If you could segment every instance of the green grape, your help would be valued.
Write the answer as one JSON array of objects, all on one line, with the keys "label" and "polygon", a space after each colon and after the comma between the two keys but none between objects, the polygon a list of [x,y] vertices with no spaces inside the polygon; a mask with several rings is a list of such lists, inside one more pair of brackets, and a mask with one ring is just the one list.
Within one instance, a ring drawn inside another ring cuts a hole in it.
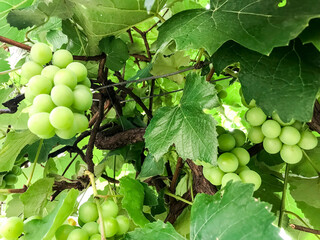
[{"label": "green grape", "polygon": [[91,240],[101,240],[101,235],[99,234],[95,234],[91,236],[90,239]]},{"label": "green grape", "polygon": [[303,126],[303,124],[301,122],[297,121],[295,121],[291,126],[295,128],[299,131],[301,131]]},{"label": "green grape", "polygon": [[242,182],[246,183],[250,183],[254,184],[254,191],[255,191],[259,189],[261,185],[261,179],[260,175],[256,172],[252,170],[244,170],[239,173],[240,179],[241,177]]},{"label": "green grape", "polygon": [[46,94],[40,94],[35,97],[33,101],[33,106],[32,106],[35,112],[33,113],[42,112],[47,112],[49,113],[56,107],[51,98],[50,95]]},{"label": "green grape", "polygon": [[71,53],[69,51],[62,49],[61,49],[57,51],[53,54],[52,61],[53,65],[54,65],[60,68],[64,68],[68,65],[73,61],[73,57]]},{"label": "green grape", "polygon": [[315,148],[318,144],[318,140],[312,132],[309,131],[305,131],[301,133],[301,138],[298,144],[299,147],[306,150],[310,150]]},{"label": "green grape", "polygon": [[237,157],[239,162],[239,166],[244,166],[248,164],[250,160],[250,156],[249,152],[246,149],[238,147],[236,148],[234,148],[231,152]]},{"label": "green grape", "polygon": [[222,99],[226,98],[228,94],[227,93],[225,90],[221,90],[217,95],[220,99]]},{"label": "green grape", "polygon": [[70,234],[68,236],[67,240],[89,240],[89,236],[87,232],[85,230],[81,229],[79,229],[77,228],[70,232]]},{"label": "green grape", "polygon": [[87,70],[85,66],[81,63],[77,62],[73,62],[69,64],[66,68],[72,71],[76,74],[77,78],[77,83],[82,82],[86,79],[87,75]]},{"label": "green grape", "polygon": [[221,180],[225,173],[222,171],[221,171],[219,167],[208,167],[204,166],[203,169],[203,174],[206,179],[211,183],[214,185],[218,186],[221,185]]},{"label": "green grape", "polygon": [[222,126],[216,126],[216,131],[218,135],[221,135],[227,132],[226,131]]},{"label": "green grape", "polygon": [[55,74],[54,79],[54,85],[65,85],[69,87],[69,88],[73,90],[77,84],[77,78],[76,76],[71,70],[67,69],[61,69]]},{"label": "green grape", "polygon": [[54,104],[58,106],[62,106],[69,107],[72,105],[74,97],[73,92],[68,86],[64,85],[58,85],[54,87],[53,87],[51,91],[51,97]]},{"label": "green grape", "polygon": [[24,63],[21,68],[21,76],[27,80],[28,80],[32,77],[38,75],[40,75],[43,68],[42,66],[32,61],[27,61],[29,62]]},{"label": "green grape", "polygon": [[222,91],[223,90],[223,86],[221,84],[217,84],[216,83],[215,88],[217,91],[218,92]]},{"label": "green grape", "polygon": [[224,187],[228,182],[232,180],[233,182],[240,181],[241,181],[240,177],[235,173],[227,173],[223,176],[222,181],[222,187]]},{"label": "green grape", "polygon": [[55,234],[56,240],[67,240],[68,236],[72,231],[76,229],[77,228],[68,224],[64,224],[62,225],[56,230]]},{"label": "green grape", "polygon": [[80,220],[84,223],[93,222],[97,220],[99,216],[98,213],[97,207],[95,203],[93,202],[87,202],[83,204],[82,204],[79,209],[79,216]]},{"label": "green grape", "polygon": [[244,132],[239,129],[234,129],[231,133],[234,138],[235,138],[236,142],[236,147],[240,147],[243,146],[246,140],[246,136]]},{"label": "green grape", "polygon": [[114,217],[112,218],[116,217],[119,211],[118,205],[113,201],[111,200],[107,200],[105,201],[101,204],[101,208],[102,214],[104,218],[109,217]]},{"label": "green grape", "polygon": [[224,153],[219,156],[217,162],[220,169],[224,172],[234,172],[238,168],[239,162],[236,156],[232,153],[226,152],[228,153]]},{"label": "green grape", "polygon": [[53,132],[49,132],[46,134],[40,135],[36,135],[40,138],[43,139],[48,139],[52,138],[55,134],[55,131],[51,131]]},{"label": "green grape", "polygon": [[237,170],[234,172],[238,174],[241,172],[245,170],[249,170],[251,169],[247,166],[239,166]]},{"label": "green grape", "polygon": [[50,133],[54,132],[54,128],[51,124],[49,120],[49,113],[43,112],[41,113],[37,113],[31,116],[28,121],[28,127],[31,132],[37,135],[47,135]]},{"label": "green grape", "polygon": [[36,96],[40,94],[49,94],[52,88],[52,84],[50,80],[45,77],[40,75],[36,75],[31,78],[28,83],[28,87],[30,90],[32,95]]},{"label": "green grape", "polygon": [[91,109],[90,108],[92,104],[92,94],[86,90],[81,88],[73,91],[74,95],[74,101],[72,107],[76,109],[77,110],[81,111],[85,111],[89,109]]},{"label": "green grape", "polygon": [[78,84],[74,89],[75,90],[83,89],[84,90],[91,94],[91,97],[93,95],[89,87],[86,86],[82,84]]},{"label": "green grape", "polygon": [[56,129],[55,132],[57,136],[63,139],[70,139],[74,137],[77,133],[77,129],[75,121],[73,121],[73,124],[70,128],[66,129]]},{"label": "green grape", "polygon": [[7,198],[7,195],[1,194],[0,195],[0,202],[4,202]]},{"label": "green grape", "polygon": [[291,125],[296,121],[293,119],[291,119],[290,122],[283,122],[280,117],[276,112],[273,112],[272,115],[272,119],[277,121],[281,126],[287,126]]},{"label": "green grape", "polygon": [[52,65],[48,65],[50,66],[47,66],[42,70],[41,75],[51,80],[52,84],[54,79],[55,74],[61,69],[59,67]]},{"label": "green grape", "polygon": [[12,170],[11,171],[12,173],[18,176],[22,174],[22,169],[18,166],[13,166]]},{"label": "green grape", "polygon": [[301,137],[300,132],[295,128],[291,126],[286,126],[282,128],[281,133],[279,137],[280,141],[287,145],[295,145],[300,141]]},{"label": "green grape", "polygon": [[130,227],[130,221],[127,217],[123,215],[120,215],[116,217],[116,220],[118,224],[119,228],[119,229],[116,235],[122,235],[128,232],[128,231]]},{"label": "green grape", "polygon": [[49,46],[43,43],[37,42],[39,43],[36,43],[31,47],[30,54],[31,59],[41,65],[47,64],[51,60],[52,56],[52,52]]},{"label": "green grape", "polygon": [[7,185],[13,185],[17,183],[18,182],[18,178],[15,174],[11,173],[9,173],[5,175],[4,180],[5,180]]},{"label": "green grape", "polygon": [[115,218],[111,217],[107,217],[103,219],[103,221],[105,232],[105,236],[108,238],[114,236],[119,231],[119,227],[118,223]]},{"label": "green grape", "polygon": [[264,136],[261,130],[261,127],[253,127],[249,129],[248,134],[248,138],[252,143],[257,144],[263,142]]},{"label": "green grape", "polygon": [[279,152],[281,152],[280,151],[282,147],[282,143],[279,138],[270,138],[266,137],[263,141],[263,146],[266,152],[270,154],[275,154]]},{"label": "green grape", "polygon": [[263,112],[261,108],[256,107],[249,109],[246,113],[246,119],[248,123],[252,126],[259,126],[263,124],[266,121],[267,117],[264,112]]},{"label": "green grape", "polygon": [[283,161],[290,164],[295,164],[301,161],[302,159],[303,154],[301,149],[299,146],[295,145],[289,145],[283,144],[282,148],[280,152],[280,155]]},{"label": "green grape", "polygon": [[24,225],[22,219],[17,217],[11,217],[7,219],[6,222],[1,225],[0,232],[1,236],[7,239],[16,239],[22,234]]},{"label": "green grape", "polygon": [[82,114],[76,113],[74,113],[74,120],[76,128],[76,132],[79,133],[80,133],[86,130],[89,126],[89,122],[86,116]]},{"label": "green grape", "polygon": [[25,87],[24,89],[25,99],[30,103],[32,103],[34,98],[35,98],[36,95],[32,94],[31,90],[29,89],[31,88]]},{"label": "green grape", "polygon": [[57,129],[61,129],[61,130],[65,129],[69,129],[72,127],[74,119],[74,115],[72,111],[68,108],[63,106],[61,106],[54,108],[51,112],[49,118],[51,125]]},{"label": "green grape", "polygon": [[81,227],[85,224],[78,216],[78,223],[80,227],[81,225]]},{"label": "green grape", "polygon": [[235,146],[236,145],[236,141],[235,138],[230,134],[226,133],[221,135],[218,137],[218,146],[221,151],[228,151],[232,150]]},{"label": "green grape", "polygon": [[91,236],[95,234],[98,234],[99,232],[99,224],[96,222],[87,222],[89,223],[85,223],[82,228],[84,230],[88,233],[89,236]]},{"label": "green grape", "polygon": [[81,85],[83,85],[89,88],[91,88],[91,82],[89,78],[86,78],[82,83],[81,81]]},{"label": "green grape", "polygon": [[279,136],[281,132],[281,127],[279,123],[277,121],[273,120],[268,120],[264,122],[261,127],[261,130],[265,137],[271,138],[275,138]]},{"label": "green grape", "polygon": [[6,181],[3,179],[2,179],[0,187],[0,189],[2,189],[6,187]]}]

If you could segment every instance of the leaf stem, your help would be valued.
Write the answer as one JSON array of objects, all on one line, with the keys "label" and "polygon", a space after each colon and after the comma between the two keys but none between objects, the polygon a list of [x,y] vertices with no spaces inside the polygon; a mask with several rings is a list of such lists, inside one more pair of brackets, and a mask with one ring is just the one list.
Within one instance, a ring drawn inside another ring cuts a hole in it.
[{"label": "leaf stem", "polygon": [[320,171],[310,158],[304,150],[302,150],[303,153],[306,158],[310,164],[314,169],[317,173],[320,178]]},{"label": "leaf stem", "polygon": [[37,163],[41,150],[43,143],[44,140],[42,138],[39,142],[39,144],[35,158],[34,162],[33,163],[31,172],[27,182],[26,185],[28,187],[30,186],[31,182],[35,169]]},{"label": "leaf stem", "polygon": [[176,199],[177,200],[181,201],[189,205],[193,205],[193,203],[183,198],[172,193],[167,189],[164,190],[164,194],[165,194]]},{"label": "leaf stem", "polygon": [[287,162],[286,164],[284,180],[284,183],[282,196],[281,201],[280,212],[279,216],[278,227],[281,227],[282,225],[284,212],[285,210],[285,203],[287,188],[288,182],[289,168],[290,166]]},{"label": "leaf stem", "polygon": [[5,75],[18,70],[22,68],[20,67],[12,69],[11,69],[4,71],[0,72],[0,75]]}]

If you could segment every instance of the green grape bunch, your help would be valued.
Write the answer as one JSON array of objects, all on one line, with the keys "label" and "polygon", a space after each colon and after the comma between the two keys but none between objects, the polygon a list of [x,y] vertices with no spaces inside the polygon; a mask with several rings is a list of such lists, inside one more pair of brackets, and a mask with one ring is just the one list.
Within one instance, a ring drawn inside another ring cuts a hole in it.
[{"label": "green grape bunch", "polygon": [[[87,70],[85,66],[78,62],[73,62],[73,56],[69,51],[62,49],[58,50],[53,55],[49,46],[43,43],[37,43],[32,46],[30,53],[30,57],[31,61],[24,63],[21,70],[21,74],[22,78],[28,81],[25,91],[25,99],[31,103],[29,110],[29,114],[28,127],[30,131],[41,138],[46,139],[53,137],[55,134],[61,138],[65,139],[69,139],[73,137],[78,133],[85,131],[88,127],[89,123],[85,113],[91,108],[93,95],[90,89],[91,83],[87,76]],[[46,65],[51,61],[53,65]]]}]

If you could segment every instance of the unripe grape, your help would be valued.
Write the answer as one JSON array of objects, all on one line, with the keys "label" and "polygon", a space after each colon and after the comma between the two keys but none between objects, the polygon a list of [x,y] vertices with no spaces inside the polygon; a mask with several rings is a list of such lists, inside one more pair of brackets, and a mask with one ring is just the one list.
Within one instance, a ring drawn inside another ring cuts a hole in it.
[{"label": "unripe grape", "polygon": [[261,127],[261,130],[265,137],[271,138],[275,138],[279,136],[281,132],[281,127],[279,123],[277,121],[273,120],[268,120],[264,122]]},{"label": "unripe grape", "polygon": [[18,178],[15,174],[9,173],[10,174],[6,174],[4,178],[5,181],[7,185],[13,185],[17,183],[18,182]]},{"label": "unripe grape", "polygon": [[298,144],[300,148],[307,150],[310,150],[315,148],[318,144],[318,140],[312,132],[308,131],[305,131],[301,133],[301,138]]},{"label": "unripe grape", "polygon": [[45,77],[40,75],[35,75],[37,76],[34,76],[29,80],[28,87],[30,90],[32,95],[36,96],[40,94],[49,94],[52,88],[52,84],[50,80]]},{"label": "unripe grape", "polygon": [[38,137],[44,139],[48,139],[52,138],[55,134],[55,133],[54,129],[53,131],[46,133],[48,134],[37,135]]},{"label": "unripe grape", "polygon": [[291,164],[295,164],[301,161],[302,159],[303,154],[301,149],[299,146],[295,145],[289,145],[283,144],[282,148],[280,152],[280,155],[284,162]]},{"label": "unripe grape", "polygon": [[108,238],[114,236],[119,231],[119,227],[118,223],[115,218],[111,217],[106,217],[108,218],[104,218],[103,221],[105,232],[105,236]]},{"label": "unripe grape", "polygon": [[263,124],[266,121],[267,117],[264,112],[263,112],[261,108],[256,107],[249,109],[246,113],[246,119],[248,123],[252,126],[259,126]]},{"label": "unripe grape", "polygon": [[282,121],[279,115],[275,112],[273,112],[272,115],[272,119],[276,120],[281,126],[288,126],[293,124],[295,120],[293,119],[292,119],[288,122],[286,122]]},{"label": "unripe grape", "polygon": [[286,126],[282,128],[281,133],[279,137],[280,141],[287,145],[296,145],[300,140],[301,136],[299,131],[295,128],[291,126]]},{"label": "unripe grape", "polygon": [[226,131],[222,126],[216,126],[216,131],[218,135],[221,135],[227,132]]},{"label": "unripe grape", "polygon": [[71,70],[67,69],[61,69],[55,74],[54,79],[54,85],[65,85],[69,87],[69,88],[73,90],[77,84],[77,80],[76,76]]},{"label": "unripe grape", "polygon": [[87,202],[83,204],[82,204],[79,209],[79,217],[83,223],[93,222],[97,220],[99,216],[96,204],[93,202]]},{"label": "unripe grape", "polygon": [[81,84],[88,87],[89,88],[91,88],[91,82],[89,78],[87,78],[82,82],[81,83]]},{"label": "unripe grape", "polygon": [[291,126],[295,128],[299,131],[301,131],[303,126],[303,124],[299,121],[295,121]]},{"label": "unripe grape", "polygon": [[101,204],[101,208],[102,214],[104,218],[109,217],[116,217],[119,211],[118,205],[113,201],[111,200],[107,200],[105,201]]},{"label": "unripe grape", "polygon": [[239,166],[237,170],[234,172],[238,174],[241,172],[245,170],[249,170],[251,169],[247,166]]},{"label": "unripe grape", "polygon": [[33,101],[33,109],[34,113],[39,112],[47,112],[49,113],[56,107],[51,98],[50,95],[46,94],[40,94],[35,97]]},{"label": "unripe grape", "polygon": [[116,221],[118,222],[119,229],[117,233],[115,234],[118,235],[122,235],[128,232],[128,231],[130,227],[130,221],[127,217],[123,215],[120,215],[116,217]]},{"label": "unripe grape", "polygon": [[42,66],[32,61],[27,61],[29,62],[24,63],[21,68],[21,76],[27,80],[28,80],[32,77],[38,75],[40,75],[43,68]]},{"label": "unripe grape", "polygon": [[37,96],[33,94],[32,93],[29,87],[25,87],[24,92],[25,90],[24,95],[25,93],[25,99],[30,103],[32,103],[34,98]]},{"label": "unripe grape", "polygon": [[254,184],[254,191],[258,190],[261,185],[261,179],[260,175],[256,172],[252,170],[244,170],[239,173],[240,179],[241,177],[242,182],[246,183],[250,183]]},{"label": "unripe grape", "polygon": [[76,109],[77,110],[81,111],[85,111],[89,109],[91,109],[90,108],[92,104],[92,94],[86,90],[81,88],[80,88],[73,91],[74,97],[74,101],[72,107]]},{"label": "unripe grape", "polygon": [[279,153],[282,147],[282,143],[279,138],[268,138],[266,137],[263,141],[263,146],[266,152],[270,154],[274,154]]},{"label": "unripe grape", "polygon": [[82,228],[84,230],[88,233],[89,236],[91,236],[95,234],[98,234],[99,232],[99,224],[96,222],[89,222],[85,224],[84,224]]},{"label": "unripe grape", "polygon": [[222,177],[223,177],[225,173],[218,167],[205,167],[204,165],[203,170],[203,174],[206,179],[211,183],[214,185],[218,186],[221,185]]},{"label": "unripe grape", "polygon": [[223,134],[218,137],[218,146],[220,150],[224,151],[228,151],[232,150],[235,146],[236,145],[236,141],[234,137],[230,134],[226,133],[227,134]]},{"label": "unripe grape", "polygon": [[95,234],[91,236],[90,239],[91,240],[101,240],[101,235],[99,234]]},{"label": "unripe grape", "polygon": [[18,166],[13,166],[12,170],[11,171],[12,173],[18,176],[21,175],[22,171],[22,169]]},{"label": "unripe grape", "polygon": [[249,129],[248,134],[248,138],[252,143],[257,144],[262,142],[264,138],[264,136],[261,130],[261,127],[251,127],[253,128]]},{"label": "unripe grape", "polygon": [[54,108],[51,112],[49,118],[51,125],[57,129],[67,129],[71,128],[73,124],[74,118],[73,112],[68,108],[63,106],[61,106]]},{"label": "unripe grape", "polygon": [[31,132],[37,135],[46,135],[49,133],[54,132],[54,128],[51,124],[49,120],[49,113],[43,112],[41,113],[37,113],[31,116],[28,121],[28,127]]},{"label": "unripe grape", "polygon": [[52,56],[52,52],[49,46],[43,43],[37,42],[39,43],[35,43],[31,48],[30,52],[30,56],[33,61],[38,63],[41,65],[47,64],[51,60]]},{"label": "unripe grape", "polygon": [[6,181],[3,179],[2,179],[0,187],[0,189],[2,189],[6,187]]},{"label": "unripe grape", "polygon": [[246,140],[246,136],[244,132],[239,129],[234,129],[231,133],[234,138],[235,138],[236,142],[236,147],[240,147],[243,146]]},{"label": "unripe grape", "polygon": [[87,232],[85,230],[81,229],[74,229],[68,236],[67,240],[89,240],[89,236]]},{"label": "unripe grape", "polygon": [[236,148],[234,148],[231,152],[237,157],[239,162],[239,166],[244,166],[248,164],[250,160],[250,156],[249,152],[246,149],[238,147]]},{"label": "unripe grape", "polygon": [[74,97],[73,91],[67,86],[65,85],[56,85],[58,86],[54,86],[51,91],[51,97],[54,104],[58,106],[62,106],[69,107],[72,105]]},{"label": "unripe grape", "polygon": [[73,120],[73,124],[70,128],[66,129],[56,129],[55,131],[56,135],[63,139],[70,139],[74,137],[77,133],[77,128],[75,123]]},{"label": "unripe grape", "polygon": [[89,126],[89,122],[86,116],[82,114],[76,113],[74,113],[74,120],[76,128],[76,132],[79,133],[80,133],[86,130]]},{"label": "unripe grape", "polygon": [[73,62],[69,64],[66,68],[72,71],[76,74],[77,78],[77,83],[82,82],[86,79],[87,75],[87,70],[85,66],[81,63],[77,62]]},{"label": "unripe grape", "polygon": [[223,90],[223,86],[221,84],[217,84],[216,83],[215,88],[217,91],[218,92],[222,91]]},{"label": "unripe grape", "polygon": [[49,79],[53,83],[54,78],[55,74],[61,69],[59,67],[52,65],[48,65],[50,66],[47,66],[42,70],[41,75]]},{"label": "unripe grape", "polygon": [[224,187],[227,183],[228,182],[232,180],[233,182],[240,181],[241,181],[240,177],[237,174],[233,173],[227,173],[223,176],[222,181],[222,187]]},{"label": "unripe grape", "polygon": [[62,225],[56,230],[55,234],[56,240],[66,240],[68,236],[72,231],[76,229],[77,228],[68,224],[64,224]]},{"label": "unripe grape", "polygon": [[60,68],[64,68],[68,65],[73,61],[73,57],[71,53],[69,51],[62,49],[61,49],[57,51],[53,54],[52,61],[53,65],[58,66]]},{"label": "unripe grape", "polygon": [[24,225],[22,219],[17,217],[9,217],[6,222],[1,225],[0,232],[1,236],[7,239],[16,239],[22,234]]},{"label": "unripe grape", "polygon": [[225,90],[221,90],[217,95],[220,99],[226,98],[228,94],[227,93]]},{"label": "unripe grape", "polygon": [[219,156],[217,162],[220,169],[224,172],[235,172],[238,167],[239,163],[237,157],[232,153],[226,152],[228,153],[224,153]]}]

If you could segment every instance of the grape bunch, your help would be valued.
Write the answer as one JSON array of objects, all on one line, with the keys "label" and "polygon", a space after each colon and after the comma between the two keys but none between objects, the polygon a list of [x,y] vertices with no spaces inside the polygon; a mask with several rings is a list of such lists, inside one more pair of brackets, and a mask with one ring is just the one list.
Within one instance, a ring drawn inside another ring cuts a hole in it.
[{"label": "grape bunch", "polygon": [[1,239],[15,240],[19,238],[19,239],[23,239],[25,237],[18,237],[23,233],[24,227],[24,223],[22,219],[18,217],[9,217],[11,218],[7,218],[4,222],[1,223],[0,228],[0,237],[2,237]]},{"label": "grape bunch", "polygon": [[[97,205],[93,202],[88,201],[80,206],[79,210],[79,214],[78,221],[80,227],[76,226],[72,226],[68,224],[63,225],[58,228],[55,234],[56,240],[100,240],[101,238],[99,223],[99,216],[97,208]],[[108,239],[114,236],[120,236],[124,234],[129,230],[130,226],[130,220],[124,215],[118,215],[119,209],[117,204],[111,200],[106,200],[101,204],[101,208],[104,227],[105,235]]]},{"label": "grape bunch", "polygon": [[[78,133],[82,132],[88,128],[88,119],[84,114],[92,106],[92,94],[90,90],[91,83],[87,76],[87,70],[85,66],[78,62],[73,62],[73,57],[69,51],[62,49],[57,51],[52,55],[50,47],[43,43],[37,43],[32,46],[30,53],[31,60],[23,64],[21,71],[22,78],[28,81],[25,91],[25,98],[33,104],[30,107],[29,114],[28,127],[30,131],[41,138],[46,139],[53,137],[55,134],[61,138],[66,139],[70,139]],[[52,65],[43,66],[51,61]]]},{"label": "grape bunch", "polygon": [[[0,176],[1,181],[0,182],[0,189],[14,189],[15,187],[14,185],[16,184],[18,180],[18,176],[22,174],[22,171],[20,167],[18,166],[14,166],[10,172],[5,173],[1,175]],[[7,195],[0,194],[0,201],[5,201],[7,197]]]},{"label": "grape bunch", "polygon": [[212,184],[217,186],[222,185],[223,188],[229,180],[236,181],[241,181],[245,183],[251,183],[255,185],[254,190],[256,191],[260,187],[261,183],[261,179],[260,175],[256,172],[250,169],[247,165],[250,160],[250,155],[248,151],[243,147],[246,141],[246,136],[244,132],[238,129],[233,130],[232,132],[227,132],[222,126],[217,126],[219,154],[217,161],[218,165],[214,167],[205,165],[203,169],[203,174]]},{"label": "grape bunch", "polygon": [[316,147],[318,143],[318,141],[314,134],[308,129],[304,128],[302,123],[298,121],[292,120],[290,122],[286,123],[281,120],[278,114],[274,112],[270,118],[258,107],[252,107],[246,113],[246,120],[251,126],[251,127],[248,133],[248,138],[253,144],[263,143],[263,147],[268,154],[276,154],[280,152],[280,155],[283,161],[290,164],[295,164],[301,161],[303,156],[303,150],[310,150]]}]

